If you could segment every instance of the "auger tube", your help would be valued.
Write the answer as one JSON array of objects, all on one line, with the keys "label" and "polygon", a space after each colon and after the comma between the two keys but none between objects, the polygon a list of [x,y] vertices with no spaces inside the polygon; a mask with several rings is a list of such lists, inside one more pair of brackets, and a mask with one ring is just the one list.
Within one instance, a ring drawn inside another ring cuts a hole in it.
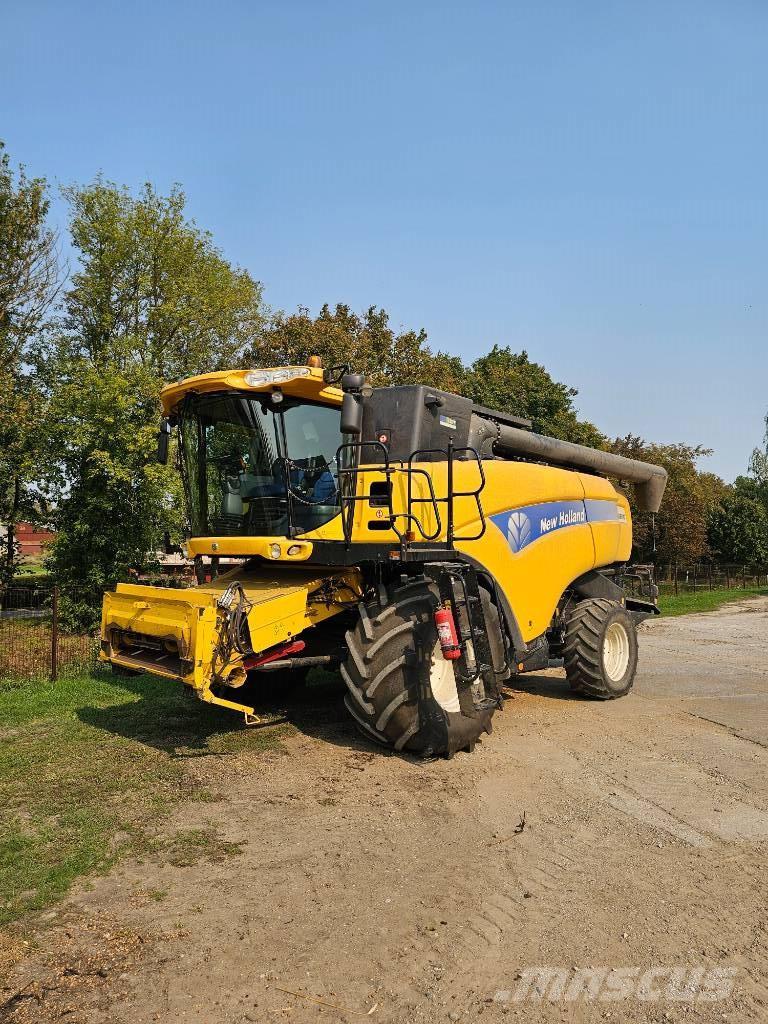
[{"label": "auger tube", "polygon": [[639,508],[644,511],[658,512],[667,482],[667,472],[662,467],[543,435],[495,421],[473,414],[470,427],[470,444],[479,449],[491,450],[494,454],[504,457],[522,456],[569,469],[592,471],[632,483]]}]

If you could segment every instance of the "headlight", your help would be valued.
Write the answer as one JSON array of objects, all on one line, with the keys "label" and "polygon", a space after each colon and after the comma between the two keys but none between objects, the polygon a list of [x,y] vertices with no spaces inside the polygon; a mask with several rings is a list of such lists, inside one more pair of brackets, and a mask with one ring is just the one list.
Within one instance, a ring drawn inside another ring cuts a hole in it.
[{"label": "headlight", "polygon": [[309,376],[311,371],[308,367],[285,367],[277,370],[258,370],[250,371],[245,374],[245,382],[250,386],[257,387],[272,383],[277,383],[298,378]]},{"label": "headlight", "polygon": [[270,544],[270,554],[271,558],[275,559],[279,559],[281,555],[281,549],[279,544]]}]

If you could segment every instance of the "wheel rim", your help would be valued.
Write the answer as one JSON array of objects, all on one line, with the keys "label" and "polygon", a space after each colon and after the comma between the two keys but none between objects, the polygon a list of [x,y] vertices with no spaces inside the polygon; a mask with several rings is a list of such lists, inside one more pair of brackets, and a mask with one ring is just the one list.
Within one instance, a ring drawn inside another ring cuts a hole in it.
[{"label": "wheel rim", "polygon": [[447,712],[461,712],[456,684],[453,663],[444,658],[439,641],[435,646],[432,654],[430,672],[430,685],[434,699]]},{"label": "wheel rim", "polygon": [[619,622],[613,622],[608,627],[604,636],[603,649],[603,664],[606,675],[613,682],[620,682],[625,675],[629,663],[630,651],[629,638],[625,626]]}]

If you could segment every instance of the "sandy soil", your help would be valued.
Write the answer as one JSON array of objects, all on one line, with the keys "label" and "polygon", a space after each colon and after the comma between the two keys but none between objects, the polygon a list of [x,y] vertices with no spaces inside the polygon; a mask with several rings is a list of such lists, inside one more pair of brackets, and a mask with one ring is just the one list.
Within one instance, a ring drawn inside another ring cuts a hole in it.
[{"label": "sandy soil", "polygon": [[[6,1020],[136,1024],[147,1022],[346,1021],[413,1022],[526,1019],[537,1021],[739,1021],[768,1019],[768,929],[766,859],[768,845],[768,675],[768,600],[758,599],[716,613],[655,622],[641,630],[641,672],[633,696],[604,704],[571,698],[558,671],[528,679],[529,692],[516,692],[475,754],[427,763],[386,755],[356,736],[345,716],[339,695],[290,710],[299,732],[287,741],[287,754],[270,754],[257,764],[220,756],[199,757],[189,763],[225,799],[183,807],[166,828],[216,828],[242,852],[183,867],[152,859],[124,863],[109,875],[79,888],[56,913],[39,922],[37,944],[13,971],[18,995],[5,1010]],[[617,1000],[594,999],[520,999],[529,967],[576,969],[590,968],[734,968],[736,984],[726,1000],[668,999],[669,990]]]}]

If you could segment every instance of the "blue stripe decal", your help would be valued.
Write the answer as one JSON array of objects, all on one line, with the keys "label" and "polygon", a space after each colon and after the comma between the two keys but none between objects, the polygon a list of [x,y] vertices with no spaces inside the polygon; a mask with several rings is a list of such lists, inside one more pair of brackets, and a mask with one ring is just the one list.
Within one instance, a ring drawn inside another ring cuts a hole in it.
[{"label": "blue stripe decal", "polygon": [[513,552],[518,552],[544,536],[564,528],[596,522],[624,521],[623,511],[616,501],[589,499],[581,500],[548,502],[519,508],[495,514],[490,517],[506,538]]},{"label": "blue stripe decal", "polygon": [[615,500],[586,499],[584,503],[586,509],[588,522],[613,521],[626,521],[624,510]]}]

